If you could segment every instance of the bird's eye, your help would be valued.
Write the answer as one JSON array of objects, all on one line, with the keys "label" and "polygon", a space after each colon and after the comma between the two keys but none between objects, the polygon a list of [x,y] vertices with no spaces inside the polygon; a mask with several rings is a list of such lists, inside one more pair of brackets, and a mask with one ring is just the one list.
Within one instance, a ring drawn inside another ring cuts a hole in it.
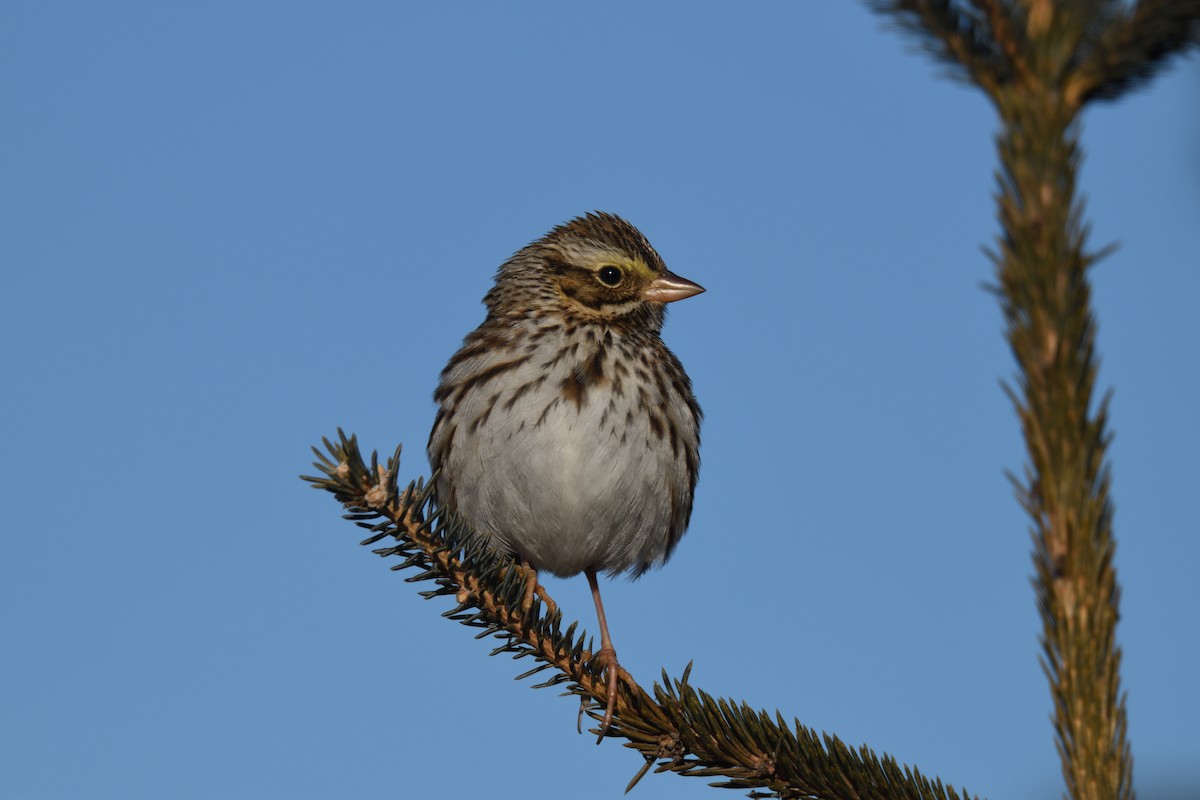
[{"label": "bird's eye", "polygon": [[623,276],[622,271],[618,268],[614,266],[604,266],[596,273],[600,282],[609,287],[616,287],[621,283]]}]

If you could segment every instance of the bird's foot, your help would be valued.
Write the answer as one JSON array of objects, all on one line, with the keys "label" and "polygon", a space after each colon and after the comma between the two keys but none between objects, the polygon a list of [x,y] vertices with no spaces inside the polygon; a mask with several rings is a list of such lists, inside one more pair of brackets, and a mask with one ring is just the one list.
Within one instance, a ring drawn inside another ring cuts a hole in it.
[{"label": "bird's foot", "polygon": [[[624,683],[628,688],[632,696],[636,698],[643,691],[630,674],[617,663],[615,651],[611,648],[607,648],[607,655],[604,648],[596,654],[606,661],[606,684],[607,696],[606,712],[602,723],[597,744],[603,739],[611,725],[615,708],[616,688],[616,682]],[[585,712],[594,702],[590,696],[580,695],[580,706],[577,719],[577,732],[582,734],[582,720]]]},{"label": "bird's foot", "polygon": [[605,666],[606,686],[607,691],[605,712],[600,725],[597,743],[601,741],[607,733],[613,720],[618,691],[618,683],[623,677],[627,684],[636,687],[631,678],[620,666],[615,651],[612,647],[602,647],[596,656],[603,661]]},{"label": "bird's foot", "polygon": [[525,591],[522,603],[522,618],[528,621],[535,596],[542,600],[546,618],[553,616],[558,610],[557,604],[548,594],[538,580],[538,573],[536,569],[523,562],[519,569],[525,572]]}]

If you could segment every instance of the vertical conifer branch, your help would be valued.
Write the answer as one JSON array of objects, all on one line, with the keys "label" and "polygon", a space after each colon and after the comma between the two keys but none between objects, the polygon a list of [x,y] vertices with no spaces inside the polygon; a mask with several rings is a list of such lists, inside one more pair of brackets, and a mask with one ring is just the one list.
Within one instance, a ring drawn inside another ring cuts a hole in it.
[{"label": "vertical conifer branch", "polygon": [[1197,0],[1143,0],[1128,16],[1116,2],[1056,3],[1045,0],[972,0],[958,4],[949,0],[873,0],[873,5],[921,33],[941,59],[956,58],[969,77],[992,97],[1000,114],[998,210],[1003,231],[994,257],[1008,340],[1020,369],[1016,387],[1009,389],[1025,439],[1030,462],[1022,479],[1014,478],[1019,496],[1033,522],[1035,587],[1043,625],[1043,659],[1054,703],[1054,722],[1067,790],[1074,800],[1132,800],[1132,763],[1119,677],[1121,653],[1115,641],[1119,594],[1113,562],[1114,544],[1107,464],[1107,398],[1096,400],[1096,324],[1091,308],[1087,270],[1097,257],[1087,252],[1082,203],[1076,194],[1078,111],[1100,84],[1114,91],[1151,72],[1171,51],[1180,50],[1195,32]]},{"label": "vertical conifer branch", "polygon": [[[1112,507],[1109,497],[1107,397],[1096,402],[1096,322],[1090,306],[1091,289],[1087,269],[1096,259],[1086,251],[1086,230],[1075,184],[1079,160],[1077,118],[1079,107],[1067,101],[1060,88],[1069,76],[1062,59],[1076,44],[1055,39],[1081,26],[1029,25],[1032,78],[993,94],[1004,126],[997,140],[1001,167],[997,200],[1003,231],[995,259],[1007,338],[1020,369],[1017,388],[1010,391],[1021,423],[1030,462],[1024,479],[1016,480],[1018,495],[1033,520],[1035,589],[1043,622],[1043,660],[1054,702],[1054,723],[1067,791],[1074,800],[1131,800],[1132,757],[1126,735],[1126,712],[1119,679],[1121,652],[1115,641],[1119,595],[1113,559]],[[1046,12],[1030,2],[1030,22]]]}]

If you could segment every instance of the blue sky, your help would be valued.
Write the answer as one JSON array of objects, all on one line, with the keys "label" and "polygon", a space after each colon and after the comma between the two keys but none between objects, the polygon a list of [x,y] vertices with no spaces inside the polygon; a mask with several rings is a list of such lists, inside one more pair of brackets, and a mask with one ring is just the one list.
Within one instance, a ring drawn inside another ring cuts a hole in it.
[{"label": "blue sky", "polygon": [[[574,702],[511,680],[526,667],[495,658],[363,547],[330,498],[302,485],[310,445],[342,425],[372,448],[405,443],[404,480],[422,473],[437,372],[484,312],[479,302],[501,260],[557,223],[593,208],[623,214],[645,232],[673,269],[709,290],[673,308],[664,336],[689,370],[706,413],[701,477],[691,529],[665,570],[605,585],[606,606],[621,661],[644,682],[694,661],[693,683],[872,747],[988,798],[1057,795],[1060,786],[1038,649],[1027,527],[1003,473],[1024,463],[1018,426],[998,383],[1013,372],[981,247],[997,233],[992,207],[995,118],[983,95],[955,83],[858,3],[519,4],[19,3],[0,11],[0,254],[5,290],[0,296],[5,558],[0,559],[0,796],[34,798],[618,797],[640,761],[617,744],[574,735]],[[1127,99],[1085,115],[1083,184],[1095,246],[1122,245],[1094,271],[1103,385],[1114,387],[1112,455],[1125,664],[1136,781],[1145,799],[1200,786],[1194,719],[1200,717],[1196,499],[1200,216],[1200,74],[1194,57]],[[718,797],[702,780],[648,775],[635,797]],[[595,627],[583,578],[549,583],[567,615]]]}]

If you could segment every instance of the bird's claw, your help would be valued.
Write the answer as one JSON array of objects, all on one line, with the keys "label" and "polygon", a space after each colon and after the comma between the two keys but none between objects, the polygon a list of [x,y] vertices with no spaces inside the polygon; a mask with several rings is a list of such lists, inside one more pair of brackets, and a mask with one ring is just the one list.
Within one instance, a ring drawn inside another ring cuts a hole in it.
[{"label": "bird's claw", "polygon": [[525,590],[522,605],[522,618],[528,622],[535,597],[542,598],[545,617],[552,617],[557,611],[557,604],[548,594],[539,582],[537,570],[530,566],[527,562],[523,561],[521,567],[525,572]]},{"label": "bird's claw", "polygon": [[597,743],[599,744],[607,733],[613,720],[618,692],[618,682],[622,671],[617,659],[615,650],[610,647],[604,647],[596,654],[605,664],[605,672],[607,679],[607,699],[605,712],[600,725]]}]

